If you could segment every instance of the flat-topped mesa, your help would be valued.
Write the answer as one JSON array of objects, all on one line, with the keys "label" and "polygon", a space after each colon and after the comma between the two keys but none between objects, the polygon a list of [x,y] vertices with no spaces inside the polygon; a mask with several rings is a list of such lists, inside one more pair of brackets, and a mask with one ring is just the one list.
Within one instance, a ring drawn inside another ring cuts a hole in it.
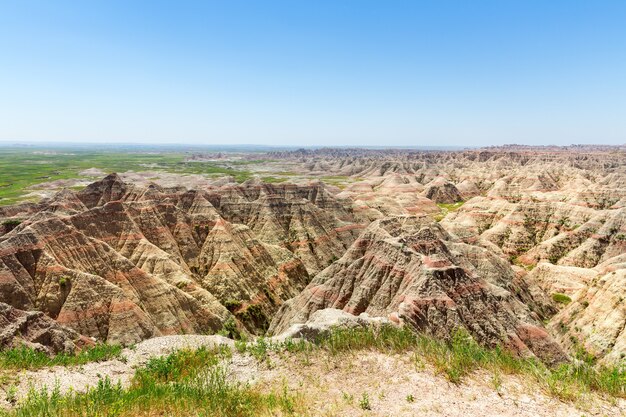
[{"label": "flat-topped mesa", "polygon": [[315,311],[326,308],[338,308],[357,315],[364,312],[374,316],[384,316],[396,321],[400,319],[417,330],[445,338],[450,337],[459,326],[465,327],[479,343],[490,346],[505,344],[523,354],[533,354],[550,363],[566,360],[567,356],[543,327],[537,316],[512,293],[513,281],[498,285],[476,274],[482,260],[467,258],[474,252],[505,269],[507,263],[479,247],[465,248],[464,244],[453,242],[451,237],[436,223],[425,217],[397,217],[374,221],[357,239],[343,257],[316,276],[302,293],[282,306],[270,326],[270,332],[278,334],[294,324],[305,322]]}]

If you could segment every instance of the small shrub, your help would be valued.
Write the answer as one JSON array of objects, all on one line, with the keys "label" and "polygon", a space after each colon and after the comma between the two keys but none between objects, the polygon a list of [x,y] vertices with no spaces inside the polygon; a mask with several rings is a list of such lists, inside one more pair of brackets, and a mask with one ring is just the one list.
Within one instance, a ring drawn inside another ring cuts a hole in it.
[{"label": "small shrub", "polygon": [[262,332],[266,331],[269,326],[269,320],[265,313],[260,305],[256,304],[251,304],[244,309],[240,309],[235,313],[239,320],[246,324],[248,328],[256,329],[260,329]]},{"label": "small shrub", "polygon": [[18,219],[7,219],[2,222],[3,225],[8,227],[10,228],[14,228],[21,224],[22,222],[22,220]]},{"label": "small shrub", "polygon": [[230,316],[224,323],[222,329],[217,334],[236,340],[240,340],[242,338],[240,330],[238,328],[234,318]]},{"label": "small shrub", "polygon": [[342,392],[342,396],[345,402],[349,404],[352,404],[354,400],[354,396],[353,395],[346,392]]},{"label": "small shrub", "polygon": [[236,312],[241,306],[243,304],[239,301],[231,299],[230,299],[224,302],[224,305],[228,311],[229,310],[232,313]]},{"label": "small shrub", "polygon": [[363,393],[362,396],[359,401],[359,407],[363,410],[371,410],[371,406],[369,398],[369,396],[367,393]]},{"label": "small shrub", "polygon": [[415,400],[413,395],[411,394],[410,394],[406,396],[406,401],[409,403],[413,403]]},{"label": "small shrub", "polygon": [[253,355],[256,359],[260,361],[266,359],[268,351],[273,347],[267,341],[264,337],[260,337],[255,343],[249,344],[246,346],[246,350]]}]

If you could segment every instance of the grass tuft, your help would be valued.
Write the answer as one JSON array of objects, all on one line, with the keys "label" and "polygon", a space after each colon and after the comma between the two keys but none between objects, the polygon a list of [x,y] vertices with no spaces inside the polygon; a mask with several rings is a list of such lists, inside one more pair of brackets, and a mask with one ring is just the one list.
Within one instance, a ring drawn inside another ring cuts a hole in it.
[{"label": "grass tuft", "polygon": [[86,348],[74,354],[68,354],[62,353],[52,357],[43,352],[30,348],[24,346],[16,348],[0,351],[0,369],[36,369],[46,367],[59,365],[63,366],[80,365],[87,363],[108,360],[121,357],[122,347],[118,345],[98,344],[98,345]]}]

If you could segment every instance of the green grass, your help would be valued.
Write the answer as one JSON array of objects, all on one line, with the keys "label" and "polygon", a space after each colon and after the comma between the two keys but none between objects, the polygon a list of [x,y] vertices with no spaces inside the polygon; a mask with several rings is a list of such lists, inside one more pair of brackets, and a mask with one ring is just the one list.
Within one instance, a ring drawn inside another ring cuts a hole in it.
[{"label": "green grass", "polygon": [[335,186],[341,189],[345,188],[349,183],[357,182],[363,180],[363,178],[357,177],[345,176],[336,175],[332,176],[324,176],[319,179],[327,184]]},{"label": "green grass", "polygon": [[0,205],[11,204],[22,200],[28,188],[36,184],[46,182],[63,179],[84,178],[80,175],[81,171],[92,167],[100,169],[106,172],[145,171],[151,170],[183,174],[231,175],[239,182],[244,181],[252,176],[248,170],[238,168],[248,165],[243,163],[223,162],[184,162],[186,154],[174,152],[130,152],[94,151],[71,150],[52,153],[44,153],[37,149],[0,148]]},{"label": "green grass", "polygon": [[571,303],[572,299],[568,296],[564,294],[560,293],[553,293],[552,296],[553,301],[557,302],[557,303],[566,305],[570,303]]},{"label": "green grass", "polygon": [[466,377],[478,369],[490,371],[494,376],[493,380],[498,382],[500,374],[515,374],[528,378],[550,395],[565,400],[573,401],[578,399],[582,393],[594,392],[614,397],[626,398],[626,363],[613,366],[593,366],[589,362],[566,363],[554,368],[550,368],[534,358],[522,358],[503,348],[488,349],[477,344],[464,329],[459,329],[447,343],[425,335],[418,335],[407,328],[398,328],[387,326],[378,330],[370,329],[337,329],[311,343],[288,340],[280,344],[271,344],[264,338],[260,342],[238,345],[239,351],[248,351],[261,361],[272,351],[283,351],[308,354],[320,350],[332,355],[337,355],[365,350],[373,350],[390,354],[412,352],[416,365],[431,364],[437,372],[445,376],[450,382],[458,384]]},{"label": "green grass", "polygon": [[434,215],[434,220],[438,222],[440,222],[448,213],[453,212],[459,209],[464,203],[464,201],[459,201],[461,202],[451,203],[437,203],[437,205],[440,209],[440,213]]},{"label": "green grass", "polygon": [[451,212],[458,210],[464,203],[464,201],[459,201],[461,202],[449,203],[437,203],[437,205],[440,209],[444,211]]},{"label": "green grass", "polygon": [[61,354],[51,357],[45,353],[26,347],[21,347],[0,351],[0,370],[12,370],[35,369],[51,366],[62,365],[62,366],[81,365],[89,362],[102,361],[121,357],[122,347],[118,345],[97,344],[98,345],[84,349],[75,354]]},{"label": "green grass", "polygon": [[218,417],[235,416],[240,417],[270,415],[292,415],[296,410],[297,398],[288,394],[286,389],[277,393],[262,394],[243,384],[231,382],[220,361],[228,352],[202,348],[194,351],[182,350],[163,358],[152,358],[144,368],[139,369],[128,388],[114,384],[108,379],[101,379],[97,385],[84,393],[70,392],[62,395],[58,388],[51,391],[45,390],[31,390],[28,395],[14,411],[4,413],[0,411],[0,415],[8,417],[101,416],[213,416]]},{"label": "green grass", "polygon": [[268,183],[280,183],[285,182],[289,180],[289,178],[285,177],[277,177],[269,176],[265,176],[261,178],[263,182]]},{"label": "green grass", "polygon": [[[281,391],[261,392],[249,386],[235,382],[229,377],[222,364],[233,353],[226,348],[215,350],[203,348],[196,350],[181,350],[165,357],[151,359],[143,368],[138,369],[129,388],[124,388],[105,378],[87,392],[61,394],[59,390],[32,390],[15,410],[0,413],[2,417],[109,416],[229,416],[298,415],[304,403],[303,398],[288,392],[285,385]],[[240,352],[248,352],[258,359],[270,362],[269,355],[274,352],[280,355],[287,353],[297,356],[316,354],[341,360],[350,360],[350,355],[369,350],[390,354],[411,354],[416,369],[422,369],[426,362],[453,383],[459,383],[474,371],[481,369],[492,373],[494,386],[499,389],[502,374],[514,374],[528,379],[531,385],[563,400],[578,401],[583,393],[594,392],[613,397],[626,397],[626,370],[622,367],[593,367],[584,362],[563,364],[551,369],[534,359],[521,358],[502,348],[488,349],[480,346],[461,328],[447,343],[424,335],[418,335],[408,329],[388,326],[380,328],[336,329],[311,342],[289,340],[279,343],[272,343],[262,338],[253,343],[240,342],[235,345]],[[369,394],[363,393],[357,404],[363,411],[371,408]],[[408,403],[414,399],[407,396]]]},{"label": "green grass", "polygon": [[22,221],[18,219],[9,219],[2,222],[2,225],[11,227],[15,227],[21,224]]}]

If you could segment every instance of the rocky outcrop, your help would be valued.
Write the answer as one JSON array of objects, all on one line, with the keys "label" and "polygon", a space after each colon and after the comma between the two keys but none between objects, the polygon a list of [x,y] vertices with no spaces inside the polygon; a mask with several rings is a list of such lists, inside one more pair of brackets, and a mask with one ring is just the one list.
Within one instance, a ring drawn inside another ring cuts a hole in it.
[{"label": "rocky outcrop", "polygon": [[0,349],[4,349],[18,347],[23,345],[50,353],[73,353],[77,347],[93,344],[89,339],[81,336],[76,332],[58,323],[40,311],[24,311],[14,308],[7,304],[0,302]]},{"label": "rocky outcrop", "polygon": [[[397,217],[374,221],[354,243],[342,258],[316,276],[302,293],[283,305],[270,326],[270,332],[280,333],[296,323],[305,323],[316,311],[327,308],[337,308],[356,315],[366,313],[372,316],[384,316],[393,321],[401,320],[419,331],[428,333],[438,337],[447,338],[460,326],[465,327],[480,343],[491,346],[503,343],[524,354],[534,354],[549,362],[565,361],[565,354],[540,323],[537,314],[530,311],[512,291],[514,283],[505,278],[498,286],[497,276],[488,279],[475,273],[481,265],[477,261],[475,266],[467,259],[441,226],[426,217]],[[485,258],[494,257],[479,247],[476,254]],[[492,258],[494,264],[500,263]]]},{"label": "rocky outcrop", "polygon": [[426,185],[426,188],[423,195],[436,203],[442,203],[449,204],[463,201],[463,198],[454,184],[442,178],[437,178]]},{"label": "rocky outcrop", "polygon": [[582,352],[609,363],[618,363],[624,360],[626,356],[626,291],[626,268],[610,266],[601,266],[592,270],[597,275],[571,295],[572,301],[554,316],[550,323],[550,328],[562,345],[579,354]]},{"label": "rocky outcrop", "polygon": [[330,308],[314,311],[305,323],[297,323],[293,325],[280,334],[271,339],[279,342],[289,339],[302,339],[312,341],[327,335],[333,330],[339,329],[376,328],[383,326],[391,326],[395,324],[383,317],[371,317],[366,313],[362,313],[358,316],[346,312],[342,310]]}]

